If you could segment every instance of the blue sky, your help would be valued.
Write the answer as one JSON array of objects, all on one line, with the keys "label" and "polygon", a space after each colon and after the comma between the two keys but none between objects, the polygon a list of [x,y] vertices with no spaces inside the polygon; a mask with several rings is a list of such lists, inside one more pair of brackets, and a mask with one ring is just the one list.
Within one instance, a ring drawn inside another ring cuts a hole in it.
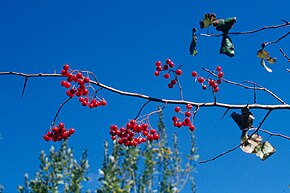
[{"label": "blue sky", "polygon": [[[30,73],[52,73],[61,69],[64,63],[68,63],[72,68],[92,71],[99,81],[119,89],[167,99],[179,99],[178,89],[169,90],[164,79],[154,77],[155,61],[170,58],[177,64],[184,64],[181,82],[186,100],[201,102],[213,101],[210,92],[201,90],[199,85],[190,76],[191,71],[195,70],[205,75],[201,68],[215,69],[217,65],[222,66],[226,79],[238,82],[249,80],[256,82],[270,89],[287,102],[290,98],[289,89],[289,73],[285,70],[290,66],[278,50],[282,47],[290,56],[289,37],[276,44],[268,46],[267,50],[278,59],[277,63],[271,66],[273,73],[268,73],[262,68],[256,55],[262,42],[275,40],[287,32],[288,29],[270,30],[250,35],[231,37],[235,46],[236,55],[233,59],[219,54],[220,38],[206,37],[199,37],[198,42],[199,54],[195,57],[189,56],[188,49],[191,38],[191,28],[197,26],[204,13],[216,13],[218,18],[237,17],[237,22],[231,31],[245,31],[269,25],[276,25],[282,23],[279,19],[289,20],[289,0],[251,1],[247,0],[236,2],[225,0],[221,2],[213,1],[176,1],[172,0],[114,1],[91,0],[83,1],[56,0],[28,1],[11,0],[0,2],[1,29],[0,34],[0,71],[16,71]],[[66,98],[64,89],[59,86],[60,78],[41,78],[29,79],[24,98],[19,100],[23,83],[23,77],[1,76],[2,94],[0,98],[1,111],[0,116],[1,123],[0,130],[0,184],[4,184],[7,192],[15,192],[18,184],[23,184],[23,176],[26,172],[33,175],[38,168],[38,156],[41,149],[48,151],[52,143],[47,143],[42,140],[42,135],[49,126],[59,106]],[[284,139],[272,137],[270,141],[278,151],[267,160],[263,162],[253,155],[247,155],[239,149],[213,162],[197,166],[196,180],[198,192],[213,193],[257,193],[290,192],[288,185],[290,181],[289,148],[290,142]],[[103,91],[102,94],[108,102],[107,107],[89,110],[80,106],[76,100],[72,100],[62,111],[60,116],[68,127],[74,127],[76,132],[69,142],[78,157],[84,148],[89,150],[89,158],[92,172],[96,172],[102,161],[103,141],[109,138],[108,130],[110,124],[124,125],[128,120],[134,118],[144,101]],[[195,119],[197,144],[201,161],[209,158],[239,144],[240,131],[227,114],[223,120],[219,120],[226,109],[212,108],[200,109]],[[216,99],[220,102],[235,104],[246,104],[253,102],[253,92],[230,85],[222,84]],[[289,110],[273,111],[263,125],[263,129],[290,135],[289,126]],[[178,132],[184,152],[188,146],[188,129],[177,130],[172,127],[171,118],[174,113],[174,106],[169,106],[164,110],[168,133]],[[258,93],[258,104],[277,104],[274,99],[263,93]],[[267,112],[260,110],[252,110],[256,118],[254,125],[258,125]],[[150,104],[144,110],[144,114],[154,110],[157,104]],[[212,27],[209,32],[216,32]]]}]

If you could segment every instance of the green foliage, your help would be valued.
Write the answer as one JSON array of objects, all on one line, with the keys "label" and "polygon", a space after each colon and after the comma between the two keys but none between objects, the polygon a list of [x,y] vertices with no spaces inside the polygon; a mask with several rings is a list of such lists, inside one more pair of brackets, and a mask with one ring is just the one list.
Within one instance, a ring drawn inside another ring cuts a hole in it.
[{"label": "green foliage", "polygon": [[18,186],[18,191],[21,193],[27,193],[34,192],[38,193],[55,192],[53,193],[61,192],[70,193],[72,192],[79,193],[82,187],[81,182],[89,180],[86,176],[89,166],[87,158],[87,151],[83,152],[80,162],[74,159],[73,153],[72,149],[68,147],[68,142],[64,141],[61,145],[60,151],[55,151],[54,146],[51,147],[50,152],[48,156],[42,151],[39,158],[41,162],[39,171],[36,174],[35,178],[30,181],[27,173],[24,177],[25,179],[24,186]]},{"label": "green foliage", "polygon": [[180,192],[189,181],[191,185],[192,192],[195,192],[195,187],[194,180],[192,175],[194,170],[193,163],[197,158],[194,137],[194,133],[190,133],[191,144],[190,153],[186,156],[187,162],[184,163],[182,154],[180,152],[178,146],[178,139],[177,135],[173,135],[173,143],[172,147],[168,144],[166,130],[161,110],[159,114],[158,128],[160,136],[161,136],[158,142],[148,142],[143,148],[137,147],[124,147],[115,142],[113,146],[112,152],[109,156],[109,150],[108,143],[105,141],[105,149],[103,167],[99,171],[102,177],[99,179],[102,183],[101,188],[96,191],[100,193],[111,192],[117,193],[130,192],[138,193],[157,192],[175,193]]}]

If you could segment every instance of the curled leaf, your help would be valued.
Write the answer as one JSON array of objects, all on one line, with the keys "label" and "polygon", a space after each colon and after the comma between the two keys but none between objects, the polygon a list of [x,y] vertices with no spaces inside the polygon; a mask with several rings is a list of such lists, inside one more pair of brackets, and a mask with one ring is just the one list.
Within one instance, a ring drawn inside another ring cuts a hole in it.
[{"label": "curled leaf", "polygon": [[277,59],[276,58],[270,57],[269,53],[263,48],[261,49],[257,52],[257,57],[260,58],[261,58],[261,62],[259,63],[267,70],[265,71],[272,72],[272,68],[271,70],[270,68],[266,66],[265,60],[269,62],[270,64],[274,64],[275,63]]},{"label": "curled leaf", "polygon": [[212,23],[214,27],[215,27],[217,31],[221,31],[225,33],[229,33],[228,32],[233,26],[236,21],[236,17],[232,17],[232,18],[223,19],[219,19],[212,22],[214,23]]},{"label": "curled leaf", "polygon": [[212,24],[212,22],[216,20],[216,15],[213,13],[206,13],[208,14],[204,14],[203,20],[199,22],[200,26],[201,29],[206,28]]},{"label": "curled leaf", "polygon": [[234,46],[232,42],[232,41],[228,35],[229,34],[224,33],[223,36],[221,45],[220,50],[220,54],[224,54],[230,57],[233,57],[234,55]]},{"label": "curled leaf", "polygon": [[262,49],[260,49],[257,53],[258,58],[265,59],[266,59],[270,58],[269,54],[266,50]]},{"label": "curled leaf", "polygon": [[257,155],[261,160],[265,160],[266,159],[274,153],[276,152],[275,148],[267,141],[263,142],[262,139],[263,141],[262,137],[256,134],[254,134],[250,139],[247,131],[242,132],[241,141],[243,143],[245,143],[239,147],[246,153],[252,153]]},{"label": "curled leaf", "polygon": [[270,64],[274,64],[277,60],[276,58],[269,57],[271,58],[267,59],[267,60]]},{"label": "curled leaf", "polygon": [[270,68],[266,66],[264,58],[263,60],[262,58],[260,64],[267,70],[265,71],[272,72],[272,68],[271,70]]},{"label": "curled leaf", "polygon": [[191,43],[189,49],[190,53],[192,56],[196,56],[198,52],[196,48],[197,44],[197,38],[195,32],[196,32],[196,28],[193,28],[192,31],[192,38]]}]

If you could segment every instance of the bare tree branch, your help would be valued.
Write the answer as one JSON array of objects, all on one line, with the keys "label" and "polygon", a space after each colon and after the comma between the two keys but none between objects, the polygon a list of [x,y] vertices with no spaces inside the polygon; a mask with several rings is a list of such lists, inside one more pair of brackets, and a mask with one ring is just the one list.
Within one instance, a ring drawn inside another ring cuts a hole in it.
[{"label": "bare tree branch", "polygon": [[[133,97],[140,98],[156,102],[167,104],[191,104],[191,105],[199,108],[204,107],[215,107],[231,109],[241,109],[245,107],[252,109],[274,110],[290,110],[290,105],[288,104],[277,105],[253,104],[230,104],[214,102],[210,102],[200,103],[192,101],[180,100],[175,100],[158,98],[149,96],[142,94],[124,91],[108,86],[100,82],[90,80],[91,84],[95,85],[107,90],[121,95]],[[63,75],[59,74],[46,74],[42,73],[34,74],[28,74],[16,72],[0,72],[0,75],[13,75],[26,77],[30,78],[31,77],[63,77]],[[253,87],[251,87],[244,85],[245,88],[253,89]],[[256,90],[266,90],[262,88],[256,88]],[[235,83],[234,84],[241,85],[243,84]],[[228,80],[222,79],[226,82]]]}]

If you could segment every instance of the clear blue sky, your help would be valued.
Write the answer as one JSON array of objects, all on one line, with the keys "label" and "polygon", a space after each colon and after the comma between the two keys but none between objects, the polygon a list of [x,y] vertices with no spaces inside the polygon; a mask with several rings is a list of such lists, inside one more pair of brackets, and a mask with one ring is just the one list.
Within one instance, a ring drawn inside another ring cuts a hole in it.
[{"label": "clear blue sky", "polygon": [[[192,58],[187,51],[191,38],[191,28],[197,26],[204,13],[215,12],[219,18],[237,17],[237,22],[231,31],[242,31],[254,29],[267,25],[281,24],[280,19],[290,20],[289,9],[289,0],[243,1],[210,1],[192,0],[176,1],[172,0],[114,1],[94,0],[78,1],[60,0],[25,1],[11,0],[0,2],[1,29],[0,34],[0,71],[15,71],[31,73],[60,71],[64,63],[70,64],[72,68],[92,71],[101,82],[119,89],[169,99],[178,99],[178,89],[169,90],[165,80],[153,76],[155,61],[170,58],[177,64],[184,64],[181,80],[184,91],[185,99],[198,102],[206,102],[213,101],[210,92],[202,91],[189,75],[193,69],[202,73],[202,66],[213,70],[218,64],[223,67],[225,78],[239,82],[250,80],[258,83],[273,91],[288,103],[290,99],[289,88],[289,73],[285,70],[290,66],[279,51],[280,46],[290,55],[289,38],[267,48],[271,55],[278,57],[277,63],[271,66],[273,73],[266,72],[260,65],[256,53],[260,48],[260,44],[265,41],[271,41],[286,33],[287,29],[274,31],[269,30],[252,35],[231,37],[235,45],[236,55],[233,59],[219,54],[220,38],[199,37],[198,44],[199,55]],[[23,175],[27,172],[32,175],[37,171],[39,163],[38,157],[40,150],[48,151],[52,143],[47,143],[42,140],[42,135],[49,126],[61,102],[66,99],[65,92],[59,85],[60,79],[41,78],[29,79],[24,99],[19,100],[23,83],[23,77],[1,76],[0,80],[2,84],[2,91],[0,97],[0,131],[2,138],[0,142],[0,184],[4,184],[7,192],[15,192],[18,184],[23,184]],[[247,155],[239,149],[213,162],[197,166],[195,177],[198,193],[269,193],[290,192],[288,185],[290,181],[290,141],[273,137],[269,141],[276,147],[277,152],[263,163],[254,155]],[[89,110],[81,107],[75,99],[65,106],[60,116],[68,127],[73,127],[77,130],[70,142],[78,158],[83,149],[89,149],[89,157],[93,179],[90,186],[96,185],[97,168],[101,165],[103,150],[103,141],[110,138],[108,133],[109,125],[113,123],[123,125],[129,119],[134,118],[140,107],[146,101],[118,95],[105,91],[101,94],[108,100],[108,107]],[[228,115],[222,120],[220,119],[225,109],[209,108],[200,110],[195,119],[197,144],[201,161],[209,158],[239,144],[240,131]],[[252,102],[253,92],[223,84],[218,95],[218,101],[233,104],[246,104]],[[290,135],[289,127],[290,122],[288,110],[273,112],[261,128]],[[168,106],[164,112],[169,133],[178,132],[184,151],[188,148],[188,129],[177,130],[172,127],[171,119],[174,106]],[[260,92],[258,102],[264,104],[273,104],[278,103],[267,95]],[[254,110],[256,118],[254,125],[258,125],[266,111]],[[151,104],[145,108],[144,113],[154,110],[157,104]],[[211,28],[210,32],[216,31]]]}]

